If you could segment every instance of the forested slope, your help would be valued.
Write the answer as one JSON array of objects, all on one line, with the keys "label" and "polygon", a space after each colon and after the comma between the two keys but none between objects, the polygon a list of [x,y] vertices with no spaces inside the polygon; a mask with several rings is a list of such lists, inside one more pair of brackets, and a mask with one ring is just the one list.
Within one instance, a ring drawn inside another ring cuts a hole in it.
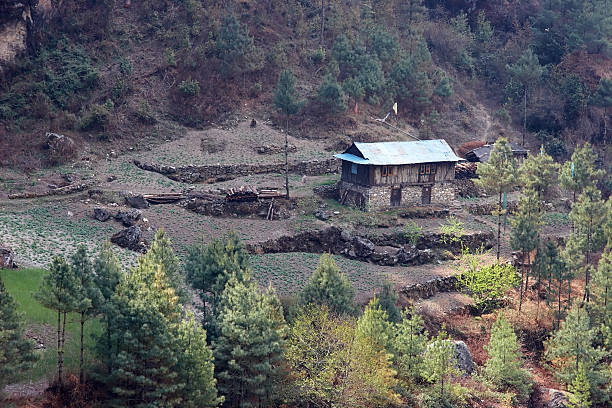
[{"label": "forested slope", "polygon": [[109,141],[131,143],[144,137],[164,139],[182,133],[180,126],[203,127],[218,124],[235,112],[280,122],[271,99],[281,70],[292,70],[305,106],[291,121],[293,130],[303,137],[341,137],[363,140],[377,139],[370,129],[373,117],[383,117],[397,101],[399,115],[390,122],[424,138],[436,136],[447,138],[454,147],[471,140],[491,141],[502,135],[520,142],[524,128],[527,144],[534,150],[542,144],[557,159],[567,158],[578,141],[589,141],[604,151],[610,119],[611,90],[610,40],[612,21],[607,0],[485,1],[394,0],[388,1],[289,0],[276,1],[145,0],[141,1],[83,0],[61,2],[1,0],[0,35],[5,45],[0,50],[0,164],[32,167],[49,165],[49,158],[40,148],[47,130],[74,136],[78,148],[109,146]]}]

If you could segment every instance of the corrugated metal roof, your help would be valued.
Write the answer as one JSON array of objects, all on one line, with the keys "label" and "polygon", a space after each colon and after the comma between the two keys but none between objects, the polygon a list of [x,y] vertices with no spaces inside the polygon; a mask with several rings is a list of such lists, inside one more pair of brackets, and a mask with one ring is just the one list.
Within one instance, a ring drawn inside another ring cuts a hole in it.
[{"label": "corrugated metal roof", "polygon": [[[471,158],[473,161],[476,157],[480,162],[488,162],[492,150],[494,145],[488,144],[481,147],[474,149],[466,154],[466,156],[470,156],[472,154],[476,156]],[[512,142],[509,142],[512,152],[514,156],[527,155],[528,150],[517,144]]]},{"label": "corrugated metal roof", "polygon": [[445,140],[438,139],[436,140],[394,142],[362,143],[355,142],[354,145],[362,154],[365,159],[346,152],[333,156],[344,160],[358,164],[381,165],[393,165],[412,164],[438,162],[456,162],[460,160],[455,154]]}]

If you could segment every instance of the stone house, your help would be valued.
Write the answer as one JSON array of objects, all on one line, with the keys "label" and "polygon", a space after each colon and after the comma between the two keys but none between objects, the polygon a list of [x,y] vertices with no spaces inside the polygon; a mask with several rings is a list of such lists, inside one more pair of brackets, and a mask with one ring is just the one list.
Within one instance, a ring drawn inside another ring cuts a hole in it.
[{"label": "stone house", "polygon": [[453,181],[455,177],[455,165],[460,160],[444,139],[433,140],[394,142],[364,143],[354,143],[344,152],[334,156],[342,161],[342,175],[338,186],[341,202],[366,210],[384,209],[391,207],[425,205],[435,203],[445,204],[454,199],[455,193]]}]

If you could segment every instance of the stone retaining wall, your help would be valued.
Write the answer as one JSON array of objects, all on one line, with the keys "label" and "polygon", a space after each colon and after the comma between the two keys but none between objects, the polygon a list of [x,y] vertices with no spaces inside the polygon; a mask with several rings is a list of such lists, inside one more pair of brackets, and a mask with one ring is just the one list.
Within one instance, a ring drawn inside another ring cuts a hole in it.
[{"label": "stone retaining wall", "polygon": [[[283,173],[285,170],[285,163],[261,164],[210,165],[193,166],[191,165],[179,167],[161,165],[141,162],[138,160],[134,160],[134,164],[138,167],[144,170],[156,172],[164,175],[173,180],[188,183],[211,183],[254,174],[275,173]],[[336,157],[323,160],[304,161],[289,163],[289,172],[304,175],[321,175],[339,172],[340,161]]]}]

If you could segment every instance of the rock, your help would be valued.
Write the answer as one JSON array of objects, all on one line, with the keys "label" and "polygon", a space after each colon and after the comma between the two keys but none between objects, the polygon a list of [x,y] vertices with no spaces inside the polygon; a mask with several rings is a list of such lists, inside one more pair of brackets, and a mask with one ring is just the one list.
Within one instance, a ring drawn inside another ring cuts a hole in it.
[{"label": "rock", "polygon": [[112,182],[116,180],[118,178],[114,175],[111,175],[107,177],[107,182]]},{"label": "rock", "polygon": [[353,241],[353,245],[355,253],[358,258],[368,258],[374,252],[375,246],[371,241],[365,238],[357,236]]},{"label": "rock", "polygon": [[331,218],[331,214],[327,211],[321,209],[317,209],[314,214],[315,218],[320,219],[318,220],[326,221],[330,219]]},{"label": "rock", "polygon": [[255,128],[257,125],[257,123],[255,119],[253,118],[250,123],[250,127],[253,128]]},{"label": "rock", "polygon": [[114,216],[115,220],[120,221],[124,226],[129,227],[135,225],[142,216],[142,212],[137,209],[131,209],[127,211],[120,211]]},{"label": "rock", "polygon": [[126,197],[126,201],[130,206],[138,209],[142,209],[149,208],[150,205],[148,201],[144,198],[142,194],[137,194],[139,195],[133,195]]},{"label": "rock", "polygon": [[142,239],[142,232],[139,226],[132,226],[118,232],[111,237],[110,241],[115,244],[123,248],[126,248],[138,252],[145,253],[147,249],[147,245]]},{"label": "rock", "polygon": [[548,408],[566,408],[569,400],[567,394],[562,391],[554,389],[548,389],[548,398],[549,400],[546,406]]},{"label": "rock", "polygon": [[353,239],[353,237],[351,233],[347,230],[342,230],[340,235],[342,240],[346,242],[351,242]]},{"label": "rock", "polygon": [[466,375],[470,375],[474,372],[476,367],[474,363],[470,352],[466,344],[462,341],[454,341],[455,347],[455,356],[457,363],[457,368],[464,372]]},{"label": "rock", "polygon": [[400,248],[396,255],[397,257],[398,263],[403,264],[407,264],[418,258],[419,254],[419,251],[414,247],[409,247],[407,250],[405,247],[401,247],[403,248]]},{"label": "rock", "polygon": [[45,135],[45,142],[44,147],[49,150],[49,156],[51,160],[57,163],[67,160],[75,156],[77,148],[75,142],[69,137],[64,135],[48,132]]},{"label": "rock", "polygon": [[0,269],[5,269],[16,268],[17,266],[14,261],[14,252],[10,247],[0,244]]},{"label": "rock", "polygon": [[112,217],[111,216],[110,212],[106,209],[99,207],[95,207],[94,210],[94,218],[99,221],[104,222],[110,219]]}]

